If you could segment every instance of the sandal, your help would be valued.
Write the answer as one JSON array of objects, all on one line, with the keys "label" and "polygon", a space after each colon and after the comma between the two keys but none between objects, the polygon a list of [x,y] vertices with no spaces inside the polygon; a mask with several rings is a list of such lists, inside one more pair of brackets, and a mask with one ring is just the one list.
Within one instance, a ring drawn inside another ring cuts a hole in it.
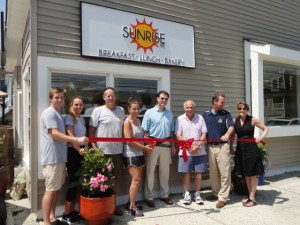
[{"label": "sandal", "polygon": [[248,199],[248,201],[242,206],[247,207],[252,207],[257,205],[256,201],[254,201],[250,199]]},{"label": "sandal", "polygon": [[134,216],[135,217],[142,217],[145,215],[136,207],[134,208],[132,208],[127,211],[127,214],[130,215]]},{"label": "sandal", "polygon": [[243,205],[247,203],[249,199],[249,196],[247,196],[244,200],[243,198],[241,202]]}]

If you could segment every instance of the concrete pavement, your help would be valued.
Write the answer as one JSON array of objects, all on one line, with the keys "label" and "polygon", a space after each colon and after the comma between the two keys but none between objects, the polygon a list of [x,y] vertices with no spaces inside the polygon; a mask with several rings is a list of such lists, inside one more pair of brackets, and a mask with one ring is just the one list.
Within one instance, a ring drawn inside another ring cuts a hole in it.
[{"label": "concrete pavement", "polygon": [[[204,205],[197,205],[194,201],[190,206],[185,206],[182,202],[182,195],[177,194],[169,196],[174,200],[174,205],[169,206],[158,199],[155,200],[156,208],[148,208],[144,203],[140,203],[144,206],[144,217],[136,218],[126,214],[123,217],[113,216],[110,225],[171,225],[179,225],[183,224],[188,225],[202,224],[209,225],[231,225],[240,224],[253,225],[257,224],[274,225],[278,224],[283,225],[300,224],[300,212],[299,208],[300,196],[300,171],[276,176],[266,178],[266,184],[262,186],[258,186],[257,197],[256,197],[258,205],[250,208],[243,207],[240,201],[245,196],[240,196],[234,193],[230,195],[230,200],[224,208],[220,209],[215,208],[216,202],[205,201]],[[19,225],[23,224],[28,225],[38,225],[35,214],[29,214],[30,209],[26,208],[26,201],[28,205],[28,199],[23,199],[19,201],[7,200],[9,214],[7,225]],[[203,199],[212,193],[208,190],[204,190],[201,195]],[[125,211],[124,206],[120,207]],[[85,221],[79,224],[84,225]]]}]

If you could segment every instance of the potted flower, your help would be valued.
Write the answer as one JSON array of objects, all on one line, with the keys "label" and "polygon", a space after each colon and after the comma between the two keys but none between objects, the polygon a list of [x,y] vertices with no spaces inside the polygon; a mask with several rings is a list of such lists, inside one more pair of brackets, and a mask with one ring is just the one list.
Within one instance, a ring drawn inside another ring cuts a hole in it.
[{"label": "potted flower", "polygon": [[268,160],[269,154],[267,148],[265,147],[266,143],[264,142],[260,142],[259,144],[258,142],[258,147],[261,152],[262,157],[262,161],[265,169],[269,167],[270,167],[270,163],[269,158]]},{"label": "potted flower", "polygon": [[82,189],[80,197],[80,213],[86,220],[88,225],[105,224],[109,222],[110,217],[114,214],[116,203],[115,193],[112,188],[112,185],[114,177],[112,170],[114,166],[111,158],[107,157],[99,150],[90,149],[84,151],[84,159],[81,163],[81,179]]}]

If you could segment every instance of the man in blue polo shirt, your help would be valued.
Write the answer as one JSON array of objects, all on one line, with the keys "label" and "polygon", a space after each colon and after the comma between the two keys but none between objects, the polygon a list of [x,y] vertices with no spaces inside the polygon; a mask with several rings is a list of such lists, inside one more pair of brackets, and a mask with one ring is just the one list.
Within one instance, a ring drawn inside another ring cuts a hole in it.
[{"label": "man in blue polo shirt", "polygon": [[[154,208],[155,206],[153,193],[155,168],[158,162],[159,169],[160,199],[167,204],[173,204],[172,200],[169,197],[169,182],[170,158],[170,147],[173,154],[177,153],[173,143],[167,142],[162,143],[157,143],[157,146],[153,148],[151,154],[145,157],[146,172],[145,187],[145,201],[148,206]],[[155,138],[164,139],[173,138],[174,134],[174,121],[173,116],[171,111],[166,108],[167,103],[169,98],[169,94],[165,91],[159,91],[156,96],[157,104],[152,108],[146,111],[142,124],[143,129],[145,134],[145,138]]]},{"label": "man in blue polo shirt", "polygon": [[228,199],[230,191],[231,181],[230,153],[230,147],[228,142],[234,130],[233,126],[234,124],[232,120],[231,114],[227,111],[223,109],[225,102],[225,95],[220,93],[216,93],[212,98],[212,108],[209,110],[204,112],[203,116],[207,126],[207,144],[208,148],[209,164],[210,178],[212,189],[213,195],[207,197],[206,200],[218,200],[215,208],[220,208],[224,207]]}]

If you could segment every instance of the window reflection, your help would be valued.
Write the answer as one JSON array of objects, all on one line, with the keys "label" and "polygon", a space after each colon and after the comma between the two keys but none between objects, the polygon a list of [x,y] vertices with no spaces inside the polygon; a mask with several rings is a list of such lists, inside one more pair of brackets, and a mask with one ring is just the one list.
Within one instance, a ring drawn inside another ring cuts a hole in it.
[{"label": "window reflection", "polygon": [[95,106],[93,99],[93,97],[97,92],[102,94],[103,89],[106,87],[106,76],[97,76],[77,74],[54,73],[52,73],[52,77],[51,84],[52,87],[58,87],[66,89],[65,106],[62,111],[63,114],[67,113],[68,108],[71,98],[76,95],[81,95],[84,99],[85,108],[83,112],[87,109]]},{"label": "window reflection", "polygon": [[123,107],[126,112],[127,113],[128,113],[127,106],[127,102],[129,98],[130,97],[134,97],[138,99],[142,102],[142,98],[143,99],[145,104],[141,106],[141,108],[139,118],[142,119],[143,117],[144,112],[145,108],[149,108],[154,106],[156,102],[156,98],[155,96],[157,92],[157,80],[152,80],[120,78],[115,78],[115,87],[118,93],[119,101],[119,105]]},{"label": "window reflection", "polygon": [[[85,108],[83,113],[85,117],[89,117],[91,113],[91,108],[104,104],[102,96],[104,90],[106,86],[106,76],[98,76],[78,74],[52,73],[51,86],[54,87],[58,87],[66,89],[65,105],[62,111],[62,114],[66,114],[68,109],[69,104],[72,97],[76,95],[81,95],[84,99]],[[141,107],[139,118],[142,120],[144,114],[147,109],[153,107],[156,102],[156,97],[158,82],[157,80],[153,80],[120,78],[115,78],[114,82],[115,84],[114,88],[116,89],[117,93],[116,100],[116,104],[123,107],[127,114],[127,102],[130,96],[135,97],[144,103]],[[87,114],[84,112],[87,111]]]},{"label": "window reflection", "polygon": [[268,126],[278,126],[295,125],[299,125],[300,99],[300,67],[292,66],[294,65],[283,64],[272,62],[264,61],[264,101],[264,105],[265,121]]}]

